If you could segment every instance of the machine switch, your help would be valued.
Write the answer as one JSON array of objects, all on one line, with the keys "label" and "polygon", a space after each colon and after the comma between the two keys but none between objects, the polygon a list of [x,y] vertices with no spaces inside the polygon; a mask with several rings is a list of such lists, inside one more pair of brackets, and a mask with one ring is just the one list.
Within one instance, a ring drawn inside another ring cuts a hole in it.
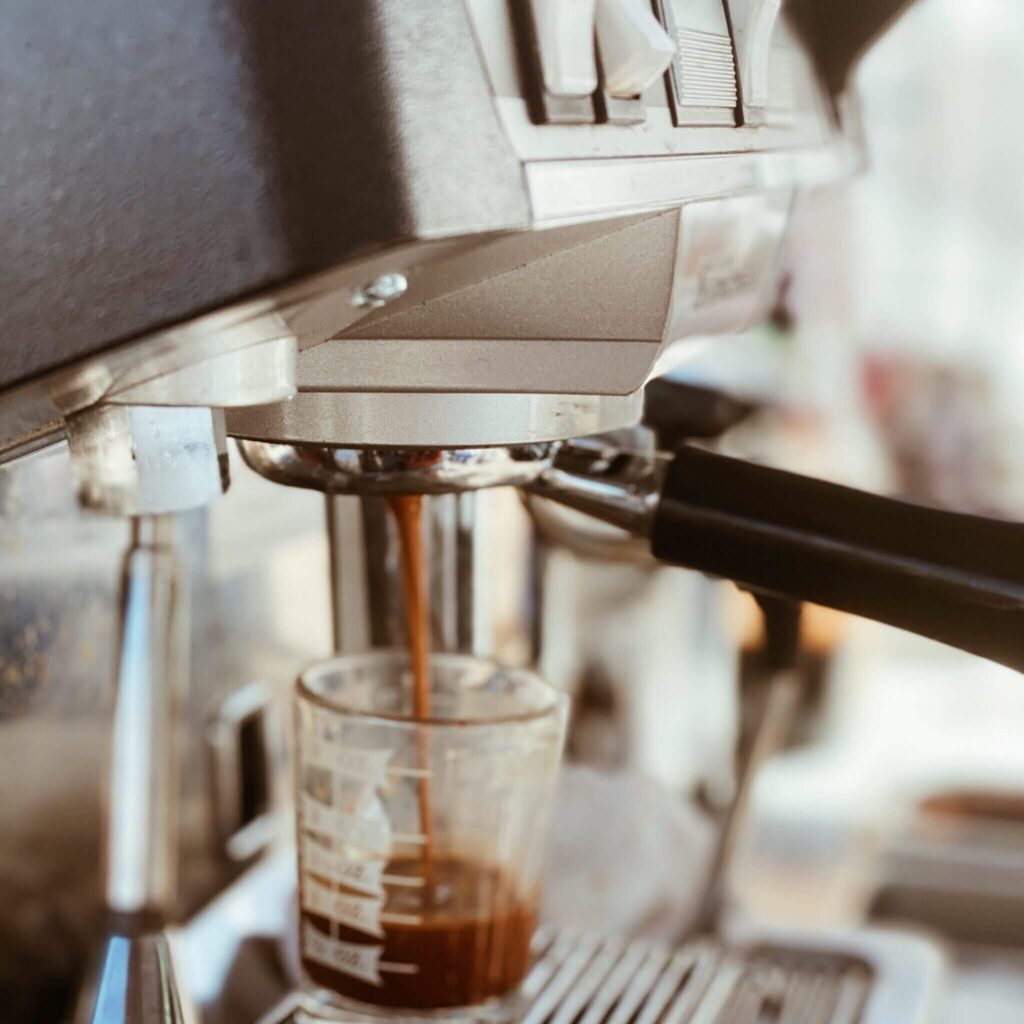
[{"label": "machine switch", "polygon": [[643,0],[596,0],[596,32],[603,72],[605,89],[610,96],[626,98],[639,95],[668,69],[675,57],[676,49],[675,42],[655,17],[649,4]]},{"label": "machine switch", "polygon": [[588,97],[597,89],[598,78],[594,46],[595,0],[530,0],[544,87],[551,96],[572,97]]}]

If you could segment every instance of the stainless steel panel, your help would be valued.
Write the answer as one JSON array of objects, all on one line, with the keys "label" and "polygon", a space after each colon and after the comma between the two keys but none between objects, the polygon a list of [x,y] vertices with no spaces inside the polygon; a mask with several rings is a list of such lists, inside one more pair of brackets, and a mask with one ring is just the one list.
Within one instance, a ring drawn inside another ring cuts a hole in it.
[{"label": "stainless steel panel", "polygon": [[228,431],[235,436],[259,440],[288,441],[354,446],[480,447],[552,440],[608,431],[638,421],[642,405],[641,391],[630,395],[574,395],[394,392],[377,393],[303,392],[289,403],[227,411]]},{"label": "stainless steel panel", "polygon": [[[3,526],[0,568],[0,762],[7,767],[0,779],[0,902],[0,1004],[14,1014],[71,990],[102,930],[103,883],[100,876],[101,808],[111,748],[119,568],[130,538],[128,523],[82,512],[75,502],[67,449],[62,446],[0,467],[0,518]],[[236,876],[246,863],[235,860],[217,826],[216,792],[206,745],[207,728],[228,696],[255,680],[264,680],[275,708],[283,704],[300,665],[330,652],[329,593],[322,497],[276,486],[252,474],[238,459],[233,490],[212,508],[179,516],[183,573],[191,605],[191,691],[183,714],[181,804],[177,846],[181,893],[177,915],[188,915]],[[273,772],[284,781],[281,739],[270,737]],[[276,818],[278,835],[287,820]]]}]

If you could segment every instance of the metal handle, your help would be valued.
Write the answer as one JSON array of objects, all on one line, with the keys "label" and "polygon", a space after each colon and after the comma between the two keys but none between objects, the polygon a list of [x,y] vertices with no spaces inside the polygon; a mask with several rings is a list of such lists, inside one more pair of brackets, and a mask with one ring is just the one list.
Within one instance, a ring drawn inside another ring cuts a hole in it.
[{"label": "metal handle", "polygon": [[111,744],[109,811],[107,841],[107,907],[120,915],[170,911],[175,889],[175,872],[178,769],[175,730],[187,665],[184,647],[184,619],[180,602],[177,561],[173,547],[174,519],[161,516],[134,520],[132,544],[125,557],[122,583],[116,697]]}]

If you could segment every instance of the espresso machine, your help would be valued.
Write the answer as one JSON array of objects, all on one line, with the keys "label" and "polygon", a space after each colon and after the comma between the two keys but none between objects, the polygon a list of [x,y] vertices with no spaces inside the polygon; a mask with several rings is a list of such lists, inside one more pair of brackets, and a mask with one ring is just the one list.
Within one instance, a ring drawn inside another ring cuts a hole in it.
[{"label": "espresso machine", "polygon": [[[682,446],[677,453],[626,450],[613,438],[641,420],[645,384],[685,358],[688,340],[743,328],[771,308],[792,209],[807,190],[848,180],[865,162],[850,68],[905,3],[791,0],[462,0],[132,5],[112,0],[77,9],[17,0],[1,14],[0,317],[0,489],[4,530],[0,759],[5,765],[0,990],[11,1020],[151,1021],[240,1020],[223,998],[233,966],[223,947],[273,933],[275,918],[260,886],[280,877],[289,806],[282,718],[297,667],[315,657],[402,642],[388,495],[426,494],[436,649],[493,651],[494,545],[484,543],[492,496],[511,486],[588,514],[646,543],[654,557],[768,592],[866,614],[1019,667],[1020,570],[1012,525],[911,507]],[[916,941],[701,936],[675,950],[552,934],[540,938],[532,1020],[827,1021],[927,1020],[936,957]],[[298,1009],[270,983],[259,1013],[284,1022]]]}]

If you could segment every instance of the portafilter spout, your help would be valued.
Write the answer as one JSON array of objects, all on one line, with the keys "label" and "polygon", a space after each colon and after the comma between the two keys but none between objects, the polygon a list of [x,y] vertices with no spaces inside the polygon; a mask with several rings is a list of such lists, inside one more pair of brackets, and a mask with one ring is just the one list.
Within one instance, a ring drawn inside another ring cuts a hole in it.
[{"label": "portafilter spout", "polygon": [[551,468],[526,485],[528,491],[587,513],[647,538],[655,559],[732,580],[749,590],[820,604],[908,630],[1020,670],[1024,668],[1024,525],[915,505],[684,445],[674,454],[643,455],[617,451],[604,445],[574,445],[564,448]]},{"label": "portafilter spout", "polygon": [[406,495],[423,495],[423,553],[427,564],[433,650],[492,655],[495,635],[493,609],[501,605],[499,591],[510,583],[496,580],[489,570],[488,522],[493,503],[481,499],[481,489],[524,485],[550,467],[557,443],[469,449],[407,448],[350,448],[243,440],[238,443],[245,462],[259,474],[276,483],[324,492],[334,644],[339,653],[406,645],[408,636],[401,575],[401,545],[388,499]]}]

